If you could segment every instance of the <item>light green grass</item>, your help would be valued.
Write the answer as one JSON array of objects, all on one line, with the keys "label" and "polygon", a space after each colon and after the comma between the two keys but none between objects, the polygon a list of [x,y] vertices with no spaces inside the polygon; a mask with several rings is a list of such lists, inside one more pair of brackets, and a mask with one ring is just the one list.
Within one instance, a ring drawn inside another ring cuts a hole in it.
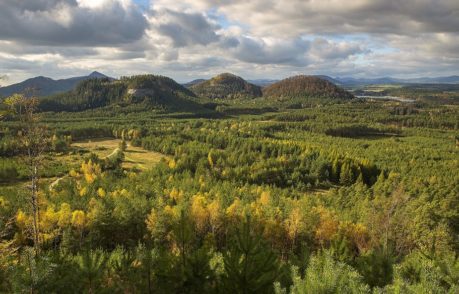
[{"label": "light green grass", "polygon": [[[128,144],[126,151],[124,152],[125,158],[123,162],[122,167],[128,169],[135,168],[142,169],[146,169],[150,168],[159,162],[162,158],[167,157],[160,153],[152,151],[148,151],[140,147],[135,147]],[[87,150],[97,155],[101,158],[104,158],[108,156],[113,153],[115,149],[117,149],[122,140],[118,139],[110,139],[105,138],[101,139],[89,140],[84,141],[76,142],[71,146]]]}]

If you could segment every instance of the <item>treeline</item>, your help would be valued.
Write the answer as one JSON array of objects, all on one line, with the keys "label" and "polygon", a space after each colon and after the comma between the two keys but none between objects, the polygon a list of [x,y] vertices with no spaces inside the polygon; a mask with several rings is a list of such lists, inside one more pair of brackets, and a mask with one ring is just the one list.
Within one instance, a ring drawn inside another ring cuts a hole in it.
[{"label": "treeline", "polygon": [[80,111],[93,108],[103,107],[115,102],[122,102],[127,92],[127,87],[124,83],[114,82],[109,79],[105,79],[91,79],[81,82],[74,90],[67,93],[59,94],[41,100],[40,107],[41,111],[53,111],[57,112],[64,111]]}]

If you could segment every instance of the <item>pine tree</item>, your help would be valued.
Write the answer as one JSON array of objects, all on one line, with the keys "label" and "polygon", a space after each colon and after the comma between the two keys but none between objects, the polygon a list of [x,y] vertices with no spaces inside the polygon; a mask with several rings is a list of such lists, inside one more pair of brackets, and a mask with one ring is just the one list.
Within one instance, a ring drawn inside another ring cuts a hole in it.
[{"label": "pine tree", "polygon": [[[317,255],[312,256],[303,277],[300,274],[297,267],[292,267],[292,276],[293,284],[290,288],[290,294],[336,294],[347,293],[358,294],[371,293],[369,287],[363,282],[361,277],[358,272],[348,265],[334,260],[330,253],[326,252],[322,252]],[[282,289],[280,285],[276,285],[276,293],[287,293],[286,289]]]},{"label": "pine tree", "polygon": [[252,234],[250,217],[247,217],[241,228],[236,233],[236,239],[231,243],[228,251],[224,253],[224,263],[225,273],[222,279],[222,285],[225,291],[236,293],[273,293],[274,289],[274,283],[280,274],[280,267],[276,256],[272,250],[264,244],[261,236]]},{"label": "pine tree", "polygon": [[108,261],[108,257],[104,251],[98,250],[93,251],[91,250],[84,250],[84,252],[76,257],[76,259],[78,266],[78,273],[88,292],[89,293],[96,293],[97,289],[100,287],[100,283],[105,273],[106,266]]}]

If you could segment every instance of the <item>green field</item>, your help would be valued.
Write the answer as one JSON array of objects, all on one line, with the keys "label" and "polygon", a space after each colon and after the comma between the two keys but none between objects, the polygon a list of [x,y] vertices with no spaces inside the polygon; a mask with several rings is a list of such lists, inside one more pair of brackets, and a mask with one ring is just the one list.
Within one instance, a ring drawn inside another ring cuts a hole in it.
[{"label": "green field", "polygon": [[[145,150],[145,149],[133,146],[128,143],[127,148],[125,152],[125,157],[123,161],[122,167],[126,169],[130,169],[135,168],[144,170],[146,169],[150,169],[156,164],[163,158],[166,158],[163,154],[156,152]],[[118,147],[122,140],[118,139],[111,139],[103,138],[101,139],[92,139],[73,143],[72,147],[85,150],[95,154],[101,158],[109,157]]]}]

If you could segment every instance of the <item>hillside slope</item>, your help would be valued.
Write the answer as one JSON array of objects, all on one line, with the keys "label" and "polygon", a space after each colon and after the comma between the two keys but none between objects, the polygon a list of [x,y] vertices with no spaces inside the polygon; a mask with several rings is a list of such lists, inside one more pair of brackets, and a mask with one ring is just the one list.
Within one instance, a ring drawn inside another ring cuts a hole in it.
[{"label": "hillside slope", "polygon": [[327,80],[314,76],[299,75],[299,76],[290,77],[273,84],[263,89],[263,96],[275,98],[323,98],[346,99],[352,99],[354,96],[350,93]]},{"label": "hillside slope", "polygon": [[171,111],[195,111],[204,109],[200,105],[192,100],[195,96],[192,92],[169,78],[163,76],[149,75],[139,75],[141,76],[124,77],[119,80],[101,79],[94,79],[81,82],[75,89],[69,92],[43,98],[40,105],[41,110],[46,111],[80,111],[102,107],[111,106],[126,106],[134,104],[142,104],[146,108],[153,108]]},{"label": "hillside slope", "polygon": [[251,98],[260,97],[262,94],[261,88],[253,84],[249,83],[242,78],[238,76],[228,73],[224,73],[205,81],[193,85],[189,88],[199,97],[203,97],[211,99],[228,99]]}]

